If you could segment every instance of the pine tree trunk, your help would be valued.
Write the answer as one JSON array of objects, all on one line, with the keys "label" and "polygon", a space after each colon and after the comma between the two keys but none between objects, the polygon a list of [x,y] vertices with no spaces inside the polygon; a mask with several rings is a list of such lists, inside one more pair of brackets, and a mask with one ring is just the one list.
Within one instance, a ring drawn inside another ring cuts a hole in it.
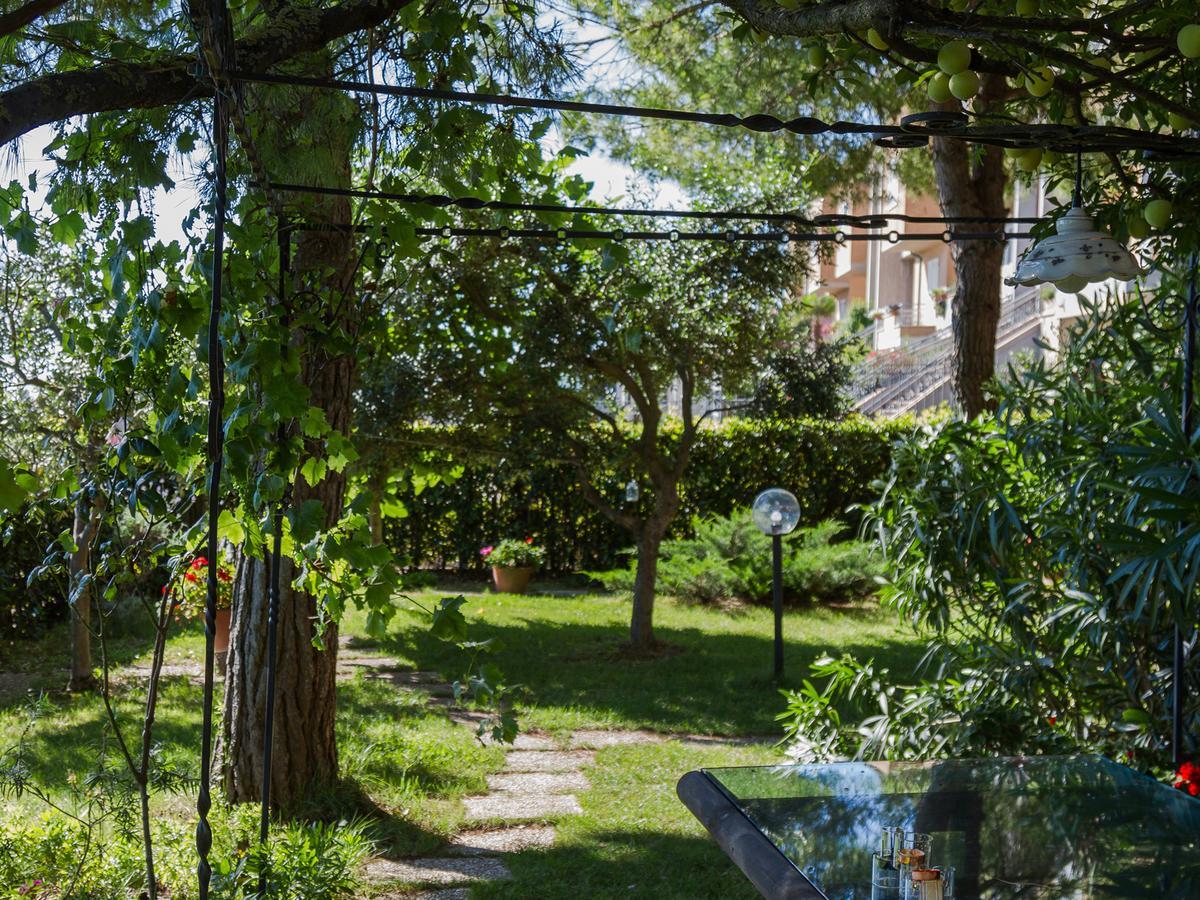
[{"label": "pine tree trunk", "polygon": [[[90,588],[81,591],[71,606],[72,622],[71,666],[68,690],[74,692],[90,690],[96,686],[91,649],[93,592]],[[104,495],[99,493],[89,501],[81,497],[75,505],[72,533],[75,549],[72,553],[69,564],[69,584],[72,591],[90,567],[91,548],[100,525],[106,503]]]},{"label": "pine tree trunk", "polygon": [[[954,350],[954,387],[956,398],[966,417],[972,418],[991,408],[982,388],[994,375],[995,346],[1001,299],[1001,269],[1004,251],[1004,243],[987,241],[964,241],[953,244],[953,251],[957,285],[952,301]],[[943,213],[948,216],[981,216],[1004,217],[1007,212],[1005,201],[1006,176],[1002,149],[995,147],[972,147],[961,141],[935,138],[932,143],[935,174]],[[1004,78],[989,74],[984,80],[983,101],[1001,97],[1006,90]],[[995,230],[1002,226],[963,225],[950,227],[972,230]]]},{"label": "pine tree trunk", "polygon": [[[331,623],[320,637],[323,650],[314,646],[316,602],[310,595],[291,589],[293,566],[285,559],[282,569],[278,625],[277,682],[272,762],[272,807],[286,813],[313,790],[333,783],[339,774],[335,737],[337,626]],[[267,670],[268,563],[244,556],[239,562],[232,619],[220,766],[226,798],[233,802],[255,802],[261,797]],[[358,305],[351,291],[355,262],[353,237],[345,232],[303,232],[295,240],[293,289],[316,290],[328,312],[321,328],[292,335],[301,357],[301,380],[309,391],[308,405],[322,409],[332,429],[348,436],[355,369],[354,355],[332,353],[326,348],[348,344],[327,340],[324,330],[352,329]],[[316,100],[309,93],[298,96],[306,129],[323,133],[314,152],[320,154],[326,184],[350,186],[350,149],[354,133],[354,110],[337,106],[341,99]],[[294,487],[293,506],[315,499],[322,504],[326,529],[341,518],[345,494],[345,475],[331,470],[314,486],[299,478]],[[349,203],[343,198],[321,198],[305,209],[307,220],[339,224],[351,221]],[[322,441],[306,440],[305,457],[322,455]],[[324,59],[308,73],[329,76],[328,60]]]}]

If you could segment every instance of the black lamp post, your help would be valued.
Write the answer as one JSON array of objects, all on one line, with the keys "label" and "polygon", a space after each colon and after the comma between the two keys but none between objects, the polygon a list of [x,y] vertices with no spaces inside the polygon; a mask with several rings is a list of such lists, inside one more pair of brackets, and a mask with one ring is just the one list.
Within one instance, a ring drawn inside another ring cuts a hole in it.
[{"label": "black lamp post", "polygon": [[782,537],[795,529],[799,521],[800,511],[799,503],[794,495],[784,489],[774,488],[762,492],[756,498],[752,507],[752,518],[757,528],[772,538],[773,568],[774,652],[774,677],[779,680],[783,673],[783,634],[782,623],[783,601],[782,572]]}]

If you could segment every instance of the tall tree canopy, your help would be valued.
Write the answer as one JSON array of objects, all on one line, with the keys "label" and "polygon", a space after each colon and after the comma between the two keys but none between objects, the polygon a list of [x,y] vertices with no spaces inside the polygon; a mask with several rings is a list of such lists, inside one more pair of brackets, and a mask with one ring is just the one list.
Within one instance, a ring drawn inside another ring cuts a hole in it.
[{"label": "tall tree canopy", "polygon": [[[1196,19],[1193,5],[1185,2],[1110,4],[1052,0],[952,2],[812,2],[728,0],[681,5],[671,0],[624,0],[614,3],[579,2],[592,26],[597,21],[609,30],[599,37],[586,36],[585,45],[594,50],[597,41],[616,41],[621,50],[598,57],[617,60],[607,78],[594,82],[602,92],[640,103],[751,114],[756,112],[893,122],[904,112],[966,108],[976,123],[1041,122],[1111,124],[1125,127],[1185,130],[1200,118],[1195,96],[1199,69],[1177,46],[1179,30]],[[1073,160],[1039,155],[1007,162],[998,148],[971,148],[952,140],[932,140],[933,180],[923,151],[884,151],[867,141],[826,136],[810,142],[784,134],[751,137],[729,129],[701,129],[654,121],[629,129],[600,126],[598,134],[635,165],[676,179],[701,196],[711,189],[723,200],[795,207],[788,185],[803,174],[817,191],[835,196],[887,166],[896,166],[909,186],[937,188],[945,215],[1003,216],[1014,171],[1026,179],[1032,169],[1069,179]],[[1002,248],[984,241],[955,245],[957,291],[953,299],[957,395],[964,412],[973,416],[986,406],[982,387],[993,373],[993,351],[1001,290]],[[1104,221],[1126,234],[1125,220],[1143,235],[1142,207],[1151,198],[1176,199],[1178,170],[1125,153],[1089,158],[1090,199],[1104,199]],[[967,71],[953,84],[944,69]]]},{"label": "tall tree canopy", "polygon": [[[584,495],[597,510],[627,531],[637,547],[638,567],[631,621],[631,644],[638,652],[654,648],[653,611],[659,547],[680,506],[679,486],[701,423],[726,405],[721,398],[750,390],[779,330],[795,284],[807,260],[803,251],[786,245],[723,242],[633,243],[593,242],[555,248],[494,242],[448,245],[396,299],[394,314],[411,340],[411,370],[425,374],[434,395],[472,398],[453,412],[456,421],[476,427],[497,448],[517,449],[530,457],[552,455],[575,470]],[[639,501],[631,502],[595,480],[595,472],[612,464],[642,486]]]}]

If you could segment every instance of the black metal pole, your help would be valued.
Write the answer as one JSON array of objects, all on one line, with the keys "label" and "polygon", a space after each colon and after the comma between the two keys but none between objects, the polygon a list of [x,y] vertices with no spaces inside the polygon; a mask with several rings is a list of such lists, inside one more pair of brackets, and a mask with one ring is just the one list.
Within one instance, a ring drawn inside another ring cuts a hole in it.
[{"label": "black metal pole", "polygon": [[[274,722],[277,668],[277,639],[282,561],[282,529],[286,497],[280,499],[273,516],[273,539],[268,590],[267,641],[267,693],[264,719],[263,760],[259,840],[262,853],[258,891],[260,898],[267,895],[269,872],[268,856],[266,850],[269,834]],[[287,320],[286,307],[287,278],[290,270],[290,243],[291,233],[281,221],[278,232],[279,266],[278,299],[285,328]],[[278,429],[277,439],[279,452],[283,453],[287,435],[287,427],[281,424]],[[287,343],[285,334],[284,351],[286,355]]]},{"label": "black metal pole", "polygon": [[[1195,426],[1195,367],[1197,352],[1198,312],[1197,279],[1197,256],[1194,252],[1191,259],[1190,283],[1187,300],[1184,327],[1182,404],[1181,418],[1183,431],[1190,444]],[[1186,664],[1185,635],[1181,620],[1187,608],[1187,597],[1180,595],[1179,608],[1176,612],[1173,639],[1172,712],[1172,758],[1176,769],[1184,762],[1184,710],[1186,699],[1186,687],[1185,668]]]},{"label": "black metal pole", "polygon": [[772,538],[773,562],[773,599],[774,621],[774,678],[779,679],[783,676],[784,662],[783,633],[783,599],[782,576],[782,535],[775,533]]},{"label": "black metal pole", "polygon": [[214,244],[207,346],[209,381],[207,452],[209,468],[207,553],[209,558],[205,612],[205,638],[201,759],[197,807],[199,818],[196,831],[196,845],[199,857],[197,869],[200,900],[208,900],[211,869],[208,858],[212,843],[212,834],[208,819],[211,803],[210,788],[212,761],[212,713],[214,690],[214,657],[215,625],[218,594],[218,527],[220,511],[220,488],[223,453],[223,362],[220,332],[220,323],[227,194],[228,110],[219,89],[214,96],[213,135],[215,190],[214,215]]}]

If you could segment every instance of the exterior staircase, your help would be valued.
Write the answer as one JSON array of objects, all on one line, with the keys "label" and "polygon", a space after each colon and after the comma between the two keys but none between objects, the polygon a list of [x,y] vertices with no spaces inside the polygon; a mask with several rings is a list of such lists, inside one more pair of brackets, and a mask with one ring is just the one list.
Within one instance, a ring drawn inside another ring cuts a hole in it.
[{"label": "exterior staircase", "polygon": [[[873,353],[858,364],[851,378],[850,392],[856,411],[866,415],[892,417],[929,408],[944,402],[952,402],[953,340],[950,328],[945,328],[930,335],[910,342],[901,347]],[[997,330],[996,355],[998,365],[1004,362],[1015,350],[1029,347],[1040,332],[1042,316],[1040,295],[1036,289],[1024,288],[1002,304]]]}]

